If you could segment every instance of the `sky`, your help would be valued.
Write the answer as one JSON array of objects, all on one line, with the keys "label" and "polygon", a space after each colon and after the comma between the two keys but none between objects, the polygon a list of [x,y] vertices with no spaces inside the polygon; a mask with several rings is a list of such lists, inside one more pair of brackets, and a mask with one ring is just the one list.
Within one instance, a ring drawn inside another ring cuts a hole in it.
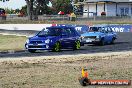
[{"label": "sky", "polygon": [[21,9],[22,6],[26,5],[26,4],[25,0],[9,0],[11,1],[4,2],[0,2],[0,8],[9,8],[12,9],[10,8],[14,9],[18,9],[16,8]]},{"label": "sky", "polygon": [[[25,0],[9,0],[11,1],[4,2],[0,2],[0,8],[4,8],[15,9],[21,9],[21,7],[26,5],[26,4]],[[48,6],[52,7],[51,1],[48,5]]]}]

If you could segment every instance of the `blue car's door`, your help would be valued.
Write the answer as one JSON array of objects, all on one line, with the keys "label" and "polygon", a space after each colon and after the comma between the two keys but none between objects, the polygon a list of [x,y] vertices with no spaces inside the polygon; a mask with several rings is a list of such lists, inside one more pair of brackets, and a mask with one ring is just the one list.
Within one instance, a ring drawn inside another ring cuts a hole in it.
[{"label": "blue car's door", "polygon": [[107,43],[109,39],[108,32],[106,27],[103,27],[102,30],[103,32],[104,42]]},{"label": "blue car's door", "polygon": [[74,29],[72,28],[70,28],[69,30],[68,28],[69,34],[70,46],[68,47],[74,47],[75,42],[77,39],[77,35]]},{"label": "blue car's door", "polygon": [[104,32],[105,30],[104,34],[104,36],[105,34],[104,39],[106,43],[110,43],[111,41],[111,32],[110,32],[108,27],[104,27]]},{"label": "blue car's door", "polygon": [[108,43],[112,43],[111,42],[113,38],[113,32],[111,28],[108,28]]},{"label": "blue car's door", "polygon": [[71,45],[71,40],[69,31],[66,29],[62,29],[61,41],[60,39],[62,48],[70,47]]}]

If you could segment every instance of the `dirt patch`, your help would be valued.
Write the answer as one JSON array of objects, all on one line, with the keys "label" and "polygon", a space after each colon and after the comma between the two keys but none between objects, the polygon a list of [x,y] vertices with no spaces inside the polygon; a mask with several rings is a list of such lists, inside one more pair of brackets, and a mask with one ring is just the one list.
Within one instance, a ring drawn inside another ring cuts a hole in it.
[{"label": "dirt patch", "polygon": [[[87,54],[75,55],[71,55],[63,56],[63,55],[59,57],[55,56],[54,57],[52,56],[33,57],[15,58],[7,58],[0,60],[0,87],[3,88],[51,88],[81,88],[81,87],[78,81],[78,77],[80,77],[81,73],[81,68],[84,67],[88,69],[89,73],[89,77],[92,79],[132,79],[132,53],[131,51],[128,51],[124,52],[119,52],[107,53]],[[118,88],[131,88],[132,86],[125,86],[121,87],[121,86]],[[102,87],[105,88],[117,88],[117,86],[113,87],[108,86],[106,87]],[[95,88],[95,86],[91,86],[88,88]],[[96,86],[96,88],[101,88],[103,88],[99,86],[99,87]]]}]

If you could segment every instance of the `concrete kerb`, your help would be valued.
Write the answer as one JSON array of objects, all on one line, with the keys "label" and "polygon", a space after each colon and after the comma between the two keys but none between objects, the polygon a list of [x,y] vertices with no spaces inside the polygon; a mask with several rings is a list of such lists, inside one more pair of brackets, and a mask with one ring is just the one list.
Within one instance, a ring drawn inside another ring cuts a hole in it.
[{"label": "concrete kerb", "polygon": [[0,51],[0,54],[12,54],[17,53],[26,52],[26,50],[6,50],[4,51]]}]

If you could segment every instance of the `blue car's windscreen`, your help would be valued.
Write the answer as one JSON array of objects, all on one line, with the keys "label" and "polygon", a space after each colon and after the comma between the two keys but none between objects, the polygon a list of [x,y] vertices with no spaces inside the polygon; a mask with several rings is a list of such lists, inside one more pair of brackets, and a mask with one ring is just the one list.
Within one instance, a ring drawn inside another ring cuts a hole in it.
[{"label": "blue car's windscreen", "polygon": [[90,32],[98,32],[100,28],[98,27],[90,27],[89,33]]},{"label": "blue car's windscreen", "polygon": [[61,29],[59,28],[48,28],[44,29],[37,34],[37,36],[41,37],[48,36],[59,36],[61,33]]},{"label": "blue car's windscreen", "polygon": [[107,27],[90,27],[89,33],[90,32],[103,32],[107,31]]}]

